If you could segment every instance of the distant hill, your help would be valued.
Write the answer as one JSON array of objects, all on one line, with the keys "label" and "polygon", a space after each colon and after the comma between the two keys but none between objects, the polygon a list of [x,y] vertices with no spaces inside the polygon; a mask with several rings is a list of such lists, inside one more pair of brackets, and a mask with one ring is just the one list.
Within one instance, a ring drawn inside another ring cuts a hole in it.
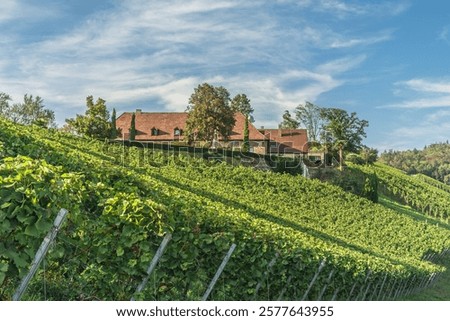
[{"label": "distant hill", "polygon": [[383,153],[378,161],[404,171],[408,174],[423,174],[434,178],[449,185],[450,183],[450,145],[448,141],[444,143],[438,143],[427,146],[425,146],[423,150],[418,150],[416,149],[404,151],[393,151],[391,150]]}]

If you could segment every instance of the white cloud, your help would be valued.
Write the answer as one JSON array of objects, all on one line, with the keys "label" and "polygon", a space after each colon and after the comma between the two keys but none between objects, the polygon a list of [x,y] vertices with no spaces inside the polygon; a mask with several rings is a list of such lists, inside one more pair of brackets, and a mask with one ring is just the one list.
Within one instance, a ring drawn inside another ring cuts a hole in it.
[{"label": "white cloud", "polygon": [[357,46],[363,46],[375,44],[381,42],[387,41],[392,39],[392,32],[388,31],[386,31],[381,34],[377,36],[360,38],[355,38],[345,39],[339,38],[335,39],[330,43],[330,47],[333,48],[347,48]]},{"label": "white cloud", "polygon": [[440,110],[427,115],[425,119],[428,124],[433,125],[440,123],[442,120],[447,118],[450,122],[450,110]]},{"label": "white cloud", "polygon": [[[347,81],[344,77],[346,72],[360,66],[366,59],[366,54],[345,54],[345,49],[365,46],[390,39],[392,32],[383,30],[365,38],[343,35],[326,27],[311,23],[304,17],[299,17],[299,25],[284,24],[283,18],[273,14],[265,1],[244,2],[229,0],[212,2],[207,0],[184,1],[180,0],[158,1],[134,1],[115,2],[117,7],[101,12],[94,12],[83,20],[71,30],[41,41],[19,45],[7,52],[0,48],[0,53],[7,58],[0,65],[0,88],[17,99],[27,92],[44,98],[47,105],[55,110],[60,120],[84,112],[84,100],[87,95],[104,98],[110,107],[128,106],[138,104],[142,109],[155,107],[183,111],[194,88],[200,83],[209,82],[225,86],[232,94],[245,93],[249,96],[256,111],[255,117],[269,122],[274,126],[284,109],[290,109],[307,100],[314,101],[323,93],[338,87]],[[343,12],[355,12],[364,10],[336,1],[323,1],[321,5],[331,10],[332,6]],[[340,55],[330,55],[324,60],[315,58],[316,50],[331,50],[340,48]],[[303,6],[313,6],[315,2],[303,1]],[[18,2],[8,1],[10,5]]]},{"label": "white cloud", "polygon": [[412,108],[410,109],[445,107],[450,107],[450,81],[441,79],[437,80],[433,80],[416,78],[405,81],[396,83],[395,93],[398,95],[404,95],[409,98],[381,107],[388,108]]},{"label": "white cloud", "polygon": [[437,93],[450,94],[450,81],[434,80],[436,81],[417,78],[406,81],[398,83],[399,85],[403,85],[412,90],[420,92],[428,92]]},{"label": "white cloud", "polygon": [[[439,120],[428,121],[430,120],[426,116],[424,121],[418,120],[414,126],[404,126],[396,128],[390,135],[389,143],[390,147],[384,149],[408,149],[419,146],[424,146],[431,143],[447,141],[449,139],[450,125],[450,118],[448,114]],[[431,119],[436,116],[430,115]]]},{"label": "white cloud", "polygon": [[20,21],[22,24],[25,20],[28,23],[45,19],[57,16],[59,12],[58,8],[54,6],[44,6],[37,4],[30,3],[26,3],[22,0],[2,0],[0,3],[0,24],[4,23],[8,23],[12,21]]},{"label": "white cloud", "polygon": [[18,13],[18,6],[19,8],[17,1],[13,0],[4,0],[0,2],[0,23],[5,22],[11,20],[15,18],[17,13]]},{"label": "white cloud", "polygon": [[449,139],[450,127],[450,110],[441,108],[442,109],[434,109],[412,110],[405,114],[405,117],[399,117],[397,125],[391,130],[393,131],[383,133],[385,139],[381,139],[377,147],[380,151],[392,149],[395,150],[403,150],[425,146],[431,143],[445,141]]},{"label": "white cloud", "polygon": [[313,2],[309,1],[308,4],[313,5],[315,10],[330,13],[334,15],[340,19],[344,19],[353,16],[359,16],[390,15],[394,16],[402,13],[410,7],[409,1],[379,1],[370,3],[364,2],[332,0],[321,0]]}]

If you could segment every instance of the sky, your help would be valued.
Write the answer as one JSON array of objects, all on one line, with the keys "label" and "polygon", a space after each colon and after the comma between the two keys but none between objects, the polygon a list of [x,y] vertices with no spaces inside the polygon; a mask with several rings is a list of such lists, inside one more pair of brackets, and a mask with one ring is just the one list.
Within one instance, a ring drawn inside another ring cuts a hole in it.
[{"label": "sky", "polygon": [[341,0],[258,0],[252,1],[212,0],[65,0],[0,0],[0,91],[9,94],[15,102],[22,102],[24,93],[42,97],[46,108],[54,110],[57,123],[63,126],[65,119],[86,112],[86,96],[102,97],[111,111],[114,107],[119,113],[138,109],[145,111],[185,111],[190,96],[199,84],[206,83],[227,88],[232,97],[240,93],[248,95],[254,110],[255,127],[276,128],[285,110],[294,111],[295,107],[308,101],[323,107],[341,108],[369,121],[365,144],[378,150],[422,148],[432,143],[447,141],[450,137],[450,0],[345,1]]}]

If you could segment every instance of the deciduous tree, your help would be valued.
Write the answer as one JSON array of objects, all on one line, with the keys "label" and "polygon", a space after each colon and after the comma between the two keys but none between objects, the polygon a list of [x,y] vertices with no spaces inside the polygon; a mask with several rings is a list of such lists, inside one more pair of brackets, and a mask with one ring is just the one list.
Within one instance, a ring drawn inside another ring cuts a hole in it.
[{"label": "deciduous tree", "polygon": [[10,96],[8,94],[1,92],[0,93],[0,115],[6,118],[10,118],[8,116],[8,114],[10,110],[10,104],[9,104],[11,100]]},{"label": "deciduous tree", "polygon": [[31,95],[25,94],[22,103],[17,103],[10,105],[11,98],[6,94],[0,92],[0,114],[14,122],[26,125],[30,125],[32,124],[47,128],[56,126],[54,122],[55,118],[53,110],[46,109],[42,98],[38,96],[34,97]]},{"label": "deciduous tree", "polygon": [[67,119],[66,118],[66,122],[80,135],[84,135],[95,138],[110,138],[110,132],[111,124],[109,120],[109,113],[106,106],[106,101],[99,97],[94,104],[93,96],[87,96],[86,101],[87,109],[85,115],[81,115],[77,114],[75,118]]},{"label": "deciduous tree", "polygon": [[320,134],[323,124],[323,120],[320,112],[322,108],[310,102],[307,102],[303,105],[301,104],[296,107],[295,112],[296,118],[300,125],[304,127],[307,131],[308,137],[308,141],[313,142],[318,142],[320,138]]},{"label": "deciduous tree", "polygon": [[324,120],[324,126],[323,126],[325,138],[325,143],[332,149],[339,150],[340,167],[342,170],[343,160],[343,152],[345,151],[358,153],[362,147],[362,141],[366,134],[364,129],[368,126],[369,122],[365,120],[361,120],[357,117],[355,112],[349,114],[344,110],[336,108],[323,108],[321,111],[321,116]]},{"label": "deciduous tree", "polygon": [[198,86],[194,91],[189,100],[189,104],[187,108],[188,114],[185,131],[188,140],[204,140],[212,143],[215,137],[219,135],[226,140],[231,135],[235,122],[234,111],[230,104],[230,96],[228,91],[223,87],[216,87],[205,83]]},{"label": "deciduous tree", "polygon": [[283,117],[283,121],[279,124],[279,128],[284,129],[295,129],[299,127],[299,122],[293,118],[288,110],[285,110],[285,111],[282,117]]},{"label": "deciduous tree", "polygon": [[233,98],[231,102],[231,106],[235,111],[240,112],[245,115],[249,116],[253,113],[254,109],[251,106],[250,101],[248,98],[245,94],[238,94]]},{"label": "deciduous tree", "polygon": [[244,124],[243,134],[243,138],[242,151],[247,153],[250,149],[249,134],[249,122],[252,114],[254,110],[251,106],[250,101],[245,94],[238,94],[233,98],[231,102],[231,106],[235,111],[240,112],[244,115],[245,119]]}]

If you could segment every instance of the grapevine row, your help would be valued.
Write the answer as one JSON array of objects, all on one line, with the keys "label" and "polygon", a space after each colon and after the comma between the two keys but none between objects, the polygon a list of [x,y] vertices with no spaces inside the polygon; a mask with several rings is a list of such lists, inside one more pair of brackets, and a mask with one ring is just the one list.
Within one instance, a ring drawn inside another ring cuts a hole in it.
[{"label": "grapevine row", "polygon": [[[146,299],[198,299],[230,244],[234,241],[238,246],[223,276],[224,281],[213,295],[214,299],[254,299],[256,285],[266,273],[268,264],[277,254],[280,258],[271,269],[269,278],[256,298],[273,300],[283,290],[286,298],[297,299],[306,288],[321,261],[325,259],[326,265],[308,299],[314,299],[333,270],[334,276],[327,289],[328,298],[335,292],[341,300],[348,298],[355,288],[362,288],[367,280],[375,284],[382,279],[392,286],[407,280],[412,284],[442,269],[419,259],[427,251],[438,252],[448,246],[448,235],[443,229],[395,219],[396,215],[387,211],[368,230],[355,223],[361,220],[367,223],[382,209],[330,186],[285,175],[257,172],[247,169],[216,166],[195,159],[169,158],[150,152],[144,162],[136,163],[144,151],[134,148],[128,149],[73,137],[57,132],[53,133],[34,127],[23,127],[0,120],[0,140],[3,144],[0,163],[2,202],[1,214],[9,221],[0,230],[1,243],[8,251],[0,251],[0,297],[8,298],[13,288],[31,260],[38,242],[48,229],[57,208],[66,207],[72,215],[61,235],[61,241],[52,252],[47,269],[47,285],[55,299],[75,300],[102,299],[122,300],[130,298],[135,287],[145,274],[145,270],[165,232],[173,232],[173,240],[162,259],[151,283],[141,296]],[[399,226],[406,231],[394,244],[388,245],[397,234]],[[374,233],[376,228],[385,232],[375,235],[366,242],[357,241]],[[31,289],[35,294],[40,285],[37,280]],[[424,233],[428,234],[426,240],[415,240]]]}]

